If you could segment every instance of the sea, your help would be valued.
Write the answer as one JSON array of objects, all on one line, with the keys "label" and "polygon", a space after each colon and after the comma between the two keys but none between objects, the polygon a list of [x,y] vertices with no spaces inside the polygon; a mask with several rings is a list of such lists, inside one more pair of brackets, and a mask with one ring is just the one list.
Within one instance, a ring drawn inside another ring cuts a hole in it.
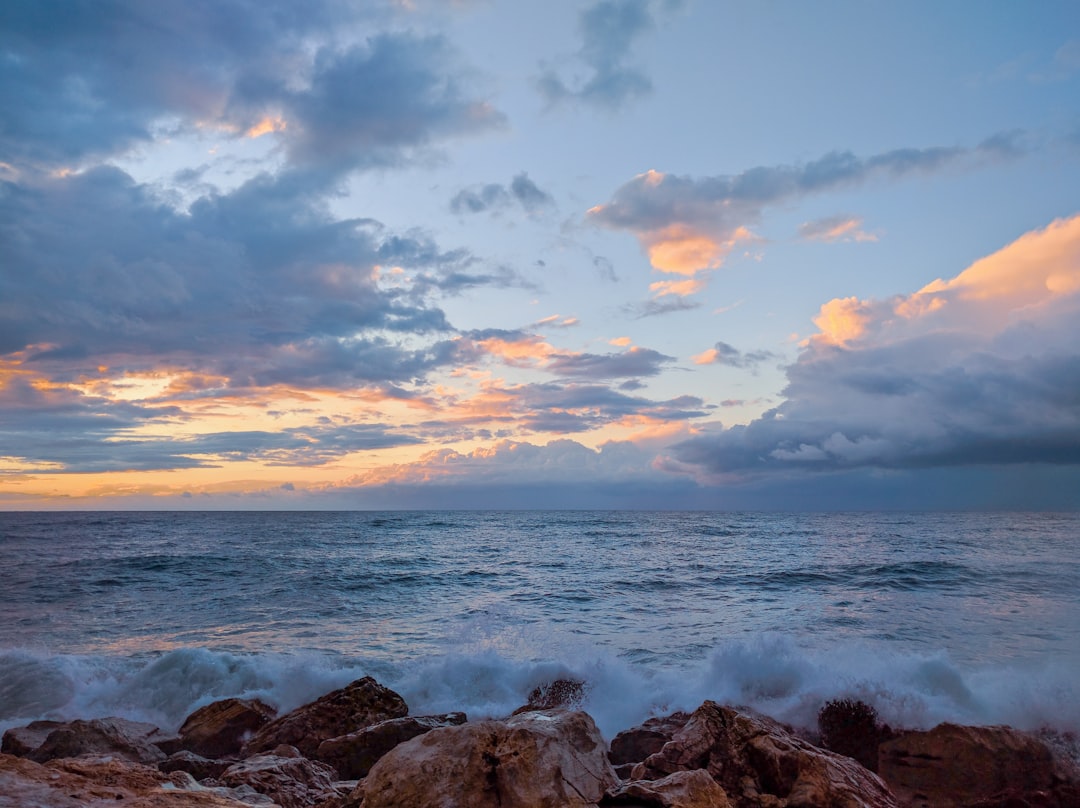
[{"label": "sea", "polygon": [[366,674],[402,694],[415,715],[461,710],[473,718],[504,716],[523,704],[532,688],[561,677],[585,682],[584,708],[608,737],[653,715],[693,709],[706,699],[750,707],[798,727],[813,728],[821,705],[834,698],[862,698],[894,727],[928,727],[943,721],[1080,731],[1080,514],[1014,513],[778,513],[589,511],[387,512],[96,512],[0,513],[0,731],[35,720],[123,716],[175,730],[192,710],[223,697],[257,697],[287,711]]}]

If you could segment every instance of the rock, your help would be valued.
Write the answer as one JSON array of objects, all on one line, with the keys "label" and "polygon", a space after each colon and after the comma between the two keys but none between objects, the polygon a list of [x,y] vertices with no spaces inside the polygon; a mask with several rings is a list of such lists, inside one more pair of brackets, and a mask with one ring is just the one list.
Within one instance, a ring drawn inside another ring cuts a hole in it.
[{"label": "rock", "polygon": [[776,722],[764,717],[745,714],[707,700],[664,747],[633,768],[633,780],[656,780],[678,771],[704,769],[721,785],[734,805],[740,808],[755,808],[765,805],[787,808],[896,808],[899,804],[881,779],[849,758],[817,748],[791,734]]},{"label": "rock", "polygon": [[226,761],[206,758],[187,750],[181,750],[173,754],[158,764],[158,770],[167,773],[182,771],[188,773],[196,780],[219,777],[234,761]]},{"label": "rock", "polygon": [[217,781],[232,788],[248,786],[257,792],[269,796],[283,808],[306,808],[339,796],[334,788],[335,772],[329,766],[297,756],[282,756],[275,754],[265,754],[252,757],[234,764],[224,771]]},{"label": "rock", "polygon": [[323,741],[352,733],[378,722],[407,715],[407,705],[399,695],[379,684],[372,677],[364,677],[339,690],[334,691],[267,724],[257,731],[245,747],[245,754],[264,752],[284,743],[297,747],[305,757],[315,757],[319,746]]},{"label": "rock", "polygon": [[528,806],[532,808],[565,808],[569,806],[593,806],[616,781],[602,738],[591,717],[582,712],[553,710],[526,713],[501,721],[482,721],[436,729],[398,745],[374,765],[367,777],[345,804],[345,808],[374,808],[494,808],[498,806]]},{"label": "rock", "polygon": [[245,741],[259,729],[274,719],[277,711],[259,700],[230,698],[215,702],[198,709],[186,718],[179,731],[181,747],[206,758],[220,758],[238,753]]},{"label": "rock", "polygon": [[39,763],[59,758],[69,758],[87,755],[112,754],[136,762],[151,764],[164,760],[166,756],[153,742],[164,737],[154,725],[117,718],[104,718],[60,723],[52,722],[39,722],[5,733],[5,750],[18,748],[26,750],[22,755]]},{"label": "rock", "polygon": [[537,686],[529,694],[527,703],[514,711],[513,716],[526,712],[562,708],[576,709],[580,707],[586,695],[586,685],[582,680],[558,679],[551,682]]},{"label": "rock", "polygon": [[324,741],[319,745],[315,758],[333,766],[341,778],[354,779],[365,778],[374,763],[397,745],[419,735],[440,727],[462,725],[467,719],[464,713],[457,712],[442,715],[394,718],[374,724],[357,732]]},{"label": "rock", "polygon": [[632,781],[610,789],[599,802],[600,808],[628,807],[639,808],[733,808],[731,803],[722,787],[705,770],[697,770],[676,772],[658,780],[652,781]]},{"label": "rock", "polygon": [[42,745],[51,731],[62,726],[62,722],[42,720],[33,722],[27,726],[10,729],[4,733],[0,745],[0,752],[21,757],[26,757]]},{"label": "rock", "polygon": [[166,775],[152,768],[111,756],[99,758],[57,759],[44,765],[23,758],[0,753],[0,808],[97,808],[120,805],[129,808],[250,808],[251,803],[239,801],[200,787],[185,773]]},{"label": "rock", "polygon": [[879,746],[879,773],[894,791],[912,805],[959,806],[989,799],[1002,794],[1048,791],[1055,785],[1055,760],[1049,748],[1036,738],[1008,727],[971,727],[945,723],[925,732],[910,732]]},{"label": "rock", "polygon": [[881,743],[896,737],[891,728],[879,722],[877,712],[871,705],[856,699],[839,699],[827,702],[818,713],[818,728],[822,747],[854,759],[871,771],[878,772],[878,748]]},{"label": "rock", "polygon": [[618,733],[610,742],[609,759],[616,767],[643,761],[650,755],[658,752],[689,719],[690,715],[684,712],[677,712],[667,716],[650,718],[638,726]]}]

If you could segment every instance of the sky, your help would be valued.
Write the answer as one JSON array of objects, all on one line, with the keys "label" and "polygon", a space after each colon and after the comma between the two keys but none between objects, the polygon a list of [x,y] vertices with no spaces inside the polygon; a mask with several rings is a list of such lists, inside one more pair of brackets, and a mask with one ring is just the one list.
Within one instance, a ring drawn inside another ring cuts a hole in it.
[{"label": "sky", "polygon": [[1080,6],[1073,2],[752,2],[748,0],[308,0],[17,0],[0,4],[0,509],[618,508],[819,509],[1080,509]]}]

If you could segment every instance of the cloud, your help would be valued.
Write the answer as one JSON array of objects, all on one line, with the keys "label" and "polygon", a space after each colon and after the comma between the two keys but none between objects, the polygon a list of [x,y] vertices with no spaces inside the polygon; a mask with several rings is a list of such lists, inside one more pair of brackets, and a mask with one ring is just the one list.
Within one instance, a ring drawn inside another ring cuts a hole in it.
[{"label": "cloud", "polygon": [[523,172],[512,178],[509,187],[494,183],[463,189],[452,198],[449,206],[451,211],[456,214],[495,213],[508,208],[516,201],[529,215],[534,215],[554,206],[554,198],[540,188]]},{"label": "cloud", "polygon": [[837,215],[804,223],[799,228],[798,234],[801,239],[812,241],[831,242],[875,242],[879,239],[876,234],[868,233],[862,229],[863,219],[859,217],[844,215]]},{"label": "cloud", "polygon": [[[693,280],[698,283],[661,282],[652,289],[658,295],[693,294],[699,291],[707,273],[720,267],[738,245],[761,240],[754,232],[766,209],[809,195],[844,188],[877,178],[897,178],[913,174],[934,172],[963,161],[998,160],[1016,154],[1004,144],[1015,144],[1016,135],[991,138],[973,149],[938,147],[922,149],[905,148],[861,158],[850,152],[833,152],[806,164],[751,168],[737,175],[696,178],[662,173],[652,170],[638,175],[618,189],[608,203],[595,206],[586,212],[586,220],[597,226],[634,233],[655,270]],[[809,233],[829,233],[823,225],[811,225]],[[854,237],[855,231],[845,231]]]},{"label": "cloud", "polygon": [[642,72],[626,63],[635,40],[656,26],[649,0],[601,0],[581,11],[579,22],[583,45],[576,56],[590,69],[591,75],[575,87],[569,86],[554,70],[545,71],[538,80],[537,87],[549,103],[562,103],[571,101],[609,110],[616,110],[652,91],[652,81]]},{"label": "cloud", "polygon": [[560,354],[552,356],[546,366],[548,370],[564,376],[577,376],[596,379],[609,378],[653,376],[661,372],[665,364],[674,361],[674,357],[667,356],[653,350],[637,347],[630,347],[625,351],[617,353],[601,355],[584,353],[578,354]]},{"label": "cloud", "polygon": [[806,341],[797,362],[789,368],[784,403],[754,422],[691,439],[672,448],[671,467],[712,479],[778,477],[871,468],[888,471],[922,469],[1080,465],[1080,330],[1080,215],[1027,234],[948,280],[937,280],[914,293],[885,300],[838,299],[825,304],[816,322],[821,330]]},{"label": "cloud", "polygon": [[[0,152],[15,166],[49,168],[108,158],[152,141],[163,128],[171,133],[210,130],[235,139],[272,133],[283,141],[290,164],[332,176],[351,169],[398,164],[435,139],[500,126],[503,117],[466,89],[466,72],[445,40],[400,31],[380,33],[392,20],[392,10],[379,4],[345,4],[330,0],[316,0],[301,7],[279,0],[254,5],[248,0],[223,0],[162,14],[156,7],[132,0],[113,0],[78,9],[58,0],[6,5],[0,13],[0,95],[6,99],[5,125],[0,135]],[[347,31],[375,30],[365,41],[349,41]]]},{"label": "cloud", "polygon": [[745,368],[754,369],[763,362],[779,358],[777,354],[764,350],[753,351],[744,353],[727,343],[718,341],[713,348],[693,357],[693,361],[699,365],[720,364],[738,368]]}]

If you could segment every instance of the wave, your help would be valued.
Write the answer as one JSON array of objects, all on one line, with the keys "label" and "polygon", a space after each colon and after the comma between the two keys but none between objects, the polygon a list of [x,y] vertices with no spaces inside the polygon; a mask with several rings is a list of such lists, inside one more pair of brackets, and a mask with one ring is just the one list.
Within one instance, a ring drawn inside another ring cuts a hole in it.
[{"label": "wave", "polygon": [[943,651],[922,654],[902,653],[863,643],[808,650],[786,635],[767,634],[718,645],[702,659],[682,665],[658,665],[658,657],[643,647],[618,657],[593,648],[547,648],[547,654],[524,656],[520,653],[535,637],[480,637],[454,652],[393,664],[382,660],[314,652],[242,654],[199,648],[179,648],[152,655],[69,655],[22,649],[0,650],[0,731],[43,718],[65,720],[116,715],[175,730],[191,711],[215,700],[232,696],[263,699],[284,712],[367,674],[402,694],[414,715],[463,709],[472,718],[504,716],[522,704],[533,687],[556,678],[578,678],[588,683],[584,708],[608,737],[653,715],[693,709],[706,699],[750,707],[799,727],[814,728],[818,709],[829,699],[854,696],[874,705],[883,719],[896,727],[926,728],[945,720],[969,724],[1007,724],[1023,729],[1080,730],[1080,686],[1074,674],[1076,659],[1047,664],[973,668],[960,666]]}]

